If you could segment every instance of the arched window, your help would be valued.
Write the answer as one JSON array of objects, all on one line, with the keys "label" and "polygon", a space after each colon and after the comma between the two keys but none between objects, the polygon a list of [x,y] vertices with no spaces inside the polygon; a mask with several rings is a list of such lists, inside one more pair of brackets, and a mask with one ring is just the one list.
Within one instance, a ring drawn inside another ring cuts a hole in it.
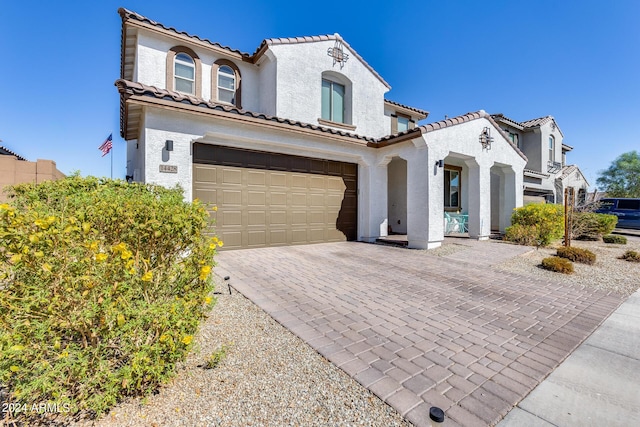
[{"label": "arched window", "polygon": [[175,80],[174,85],[176,91],[185,93],[195,95],[195,64],[192,58],[188,55],[184,53],[178,53],[174,60],[174,76]]},{"label": "arched window", "polygon": [[235,104],[235,91],[236,87],[235,80],[235,74],[229,66],[224,65],[218,68],[218,76],[217,80],[218,94],[218,101],[225,102]]},{"label": "arched window", "polygon": [[239,108],[242,108],[241,101],[241,95],[242,81],[239,68],[231,61],[224,59],[218,59],[213,63],[212,70],[211,100],[214,101],[232,104]]},{"label": "arched window", "polygon": [[341,127],[347,129],[354,130],[355,128],[352,123],[352,83],[347,77],[339,73],[331,71],[326,71],[322,73],[321,84],[321,107],[319,123],[327,125]]},{"label": "arched window", "polygon": [[168,50],[166,64],[166,89],[176,91],[198,97],[202,97],[201,90],[201,62],[198,56],[192,49],[182,46],[176,46]]}]

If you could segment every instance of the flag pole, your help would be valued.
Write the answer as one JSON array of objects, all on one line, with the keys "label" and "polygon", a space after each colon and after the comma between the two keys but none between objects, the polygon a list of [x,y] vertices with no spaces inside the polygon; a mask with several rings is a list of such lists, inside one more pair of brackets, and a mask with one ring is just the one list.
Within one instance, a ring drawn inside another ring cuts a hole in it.
[{"label": "flag pole", "polygon": [[111,179],[113,179],[113,147],[110,151],[111,169]]}]

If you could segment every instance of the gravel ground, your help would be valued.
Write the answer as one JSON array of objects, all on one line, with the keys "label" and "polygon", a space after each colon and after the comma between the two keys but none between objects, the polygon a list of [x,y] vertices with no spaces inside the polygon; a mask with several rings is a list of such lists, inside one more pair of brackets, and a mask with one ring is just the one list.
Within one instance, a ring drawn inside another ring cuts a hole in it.
[{"label": "gravel ground", "polygon": [[[398,413],[275,321],[240,293],[218,295],[218,301],[196,338],[197,346],[171,383],[146,400],[136,399],[123,403],[94,423],[86,422],[75,424],[81,426],[281,426],[289,425],[310,426],[410,426]],[[202,368],[206,358],[222,346],[227,346],[226,356],[215,369]]]},{"label": "gravel ground", "polygon": [[549,271],[541,268],[540,265],[543,258],[555,255],[557,247],[542,248],[511,259],[493,267],[501,270],[539,277],[544,277],[554,280],[575,285],[593,288],[626,296],[630,295],[640,287],[640,263],[630,262],[618,258],[628,250],[634,250],[640,252],[640,236],[627,236],[628,241],[626,245],[608,244],[601,241],[572,241],[571,246],[588,249],[597,255],[595,265],[586,265],[574,262],[574,273],[569,275]]},{"label": "gravel ground", "polygon": [[[218,295],[218,302],[201,328],[195,349],[185,363],[180,366],[175,379],[156,394],[145,399],[135,399],[123,403],[95,422],[80,422],[76,426],[270,426],[293,425],[318,426],[410,426],[397,412],[325,359],[239,293]],[[543,248],[514,258],[494,267],[502,270],[592,287],[628,296],[640,287],[640,264],[617,259],[627,250],[640,250],[640,237],[630,237],[628,245],[613,245],[600,242],[573,242],[573,246],[588,248],[597,255],[596,265],[588,266],[575,263],[575,274],[567,275],[546,271],[538,267],[542,258],[555,254],[555,248]],[[202,368],[208,357],[223,346],[227,346],[226,356],[215,369]],[[448,243],[429,253],[439,256],[446,256],[465,248],[464,244]]]}]

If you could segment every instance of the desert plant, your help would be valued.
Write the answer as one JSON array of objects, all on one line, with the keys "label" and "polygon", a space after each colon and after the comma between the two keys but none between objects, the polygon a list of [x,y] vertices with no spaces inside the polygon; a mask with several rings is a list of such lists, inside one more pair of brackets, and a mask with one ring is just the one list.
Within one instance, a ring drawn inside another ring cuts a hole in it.
[{"label": "desert plant", "polygon": [[541,265],[544,269],[565,274],[571,274],[574,270],[572,262],[565,258],[555,256],[543,258]]},{"label": "desert plant", "polygon": [[632,262],[640,262],[640,253],[635,251],[630,250],[625,252],[620,258],[621,259]]},{"label": "desert plant", "polygon": [[557,257],[565,258],[571,261],[591,265],[595,264],[596,259],[596,255],[592,252],[587,249],[580,248],[576,247],[561,247],[557,249]]},{"label": "desert plant", "polygon": [[609,234],[603,236],[603,241],[604,243],[617,244],[627,244],[627,239],[625,236],[619,235]]},{"label": "desert plant", "polygon": [[203,313],[212,305],[210,273],[218,240],[205,235],[209,222],[205,208],[198,203],[184,203],[181,190],[102,179],[73,176],[60,181],[14,187],[12,205],[0,204],[0,387],[10,391],[9,399],[16,405],[30,405],[35,402],[53,402],[68,408],[71,414],[81,413],[91,416],[105,411],[124,397],[148,394],[173,375],[176,363],[185,357]]},{"label": "desert plant", "polygon": [[522,244],[545,246],[562,237],[564,228],[563,209],[562,205],[548,204],[530,204],[523,207],[517,208],[513,212],[511,220],[512,225],[506,228],[505,239],[511,241]]},{"label": "desert plant", "polygon": [[585,240],[598,240],[604,235],[610,234],[614,229],[618,220],[615,215],[603,214],[591,212],[574,212],[572,219],[572,236],[574,239]]},{"label": "desert plant", "polygon": [[226,345],[222,345],[221,347],[212,353],[208,356],[204,365],[203,366],[204,369],[212,369],[218,366],[226,356],[228,348]]}]

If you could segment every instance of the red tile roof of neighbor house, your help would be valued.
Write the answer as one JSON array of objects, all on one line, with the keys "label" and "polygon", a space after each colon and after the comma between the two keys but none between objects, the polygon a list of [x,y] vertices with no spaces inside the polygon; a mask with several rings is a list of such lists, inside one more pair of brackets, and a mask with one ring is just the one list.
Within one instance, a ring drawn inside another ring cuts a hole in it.
[{"label": "red tile roof of neighbor house", "polygon": [[522,122],[518,122],[505,116],[501,113],[496,113],[491,116],[496,120],[507,123],[512,126],[521,130],[526,130],[536,128],[549,122],[553,120],[557,128],[560,133],[563,134],[553,116],[548,115],[543,117],[528,120]]},{"label": "red tile roof of neighbor house", "polygon": [[11,150],[3,146],[0,146],[0,155],[10,155],[15,156],[18,160],[25,161],[27,159],[17,154]]},{"label": "red tile roof of neighbor house", "polygon": [[[354,139],[363,142],[372,147],[381,147],[415,138],[422,134],[483,118],[487,119],[502,135],[505,139],[520,156],[526,160],[526,156],[513,144],[494,121],[489,114],[482,110],[417,127],[392,135],[376,138],[363,136],[336,129],[310,124],[295,120],[281,118],[260,113],[256,113],[225,104],[217,103],[181,93],[122,79],[118,79],[115,83],[123,100],[133,96],[147,97],[176,103],[175,107],[180,108],[180,104],[186,104],[205,109],[211,112],[217,111],[268,121],[294,126],[325,134],[331,134]],[[124,108],[121,108],[121,115],[125,114]],[[124,123],[124,118],[121,118],[121,123]]]}]

